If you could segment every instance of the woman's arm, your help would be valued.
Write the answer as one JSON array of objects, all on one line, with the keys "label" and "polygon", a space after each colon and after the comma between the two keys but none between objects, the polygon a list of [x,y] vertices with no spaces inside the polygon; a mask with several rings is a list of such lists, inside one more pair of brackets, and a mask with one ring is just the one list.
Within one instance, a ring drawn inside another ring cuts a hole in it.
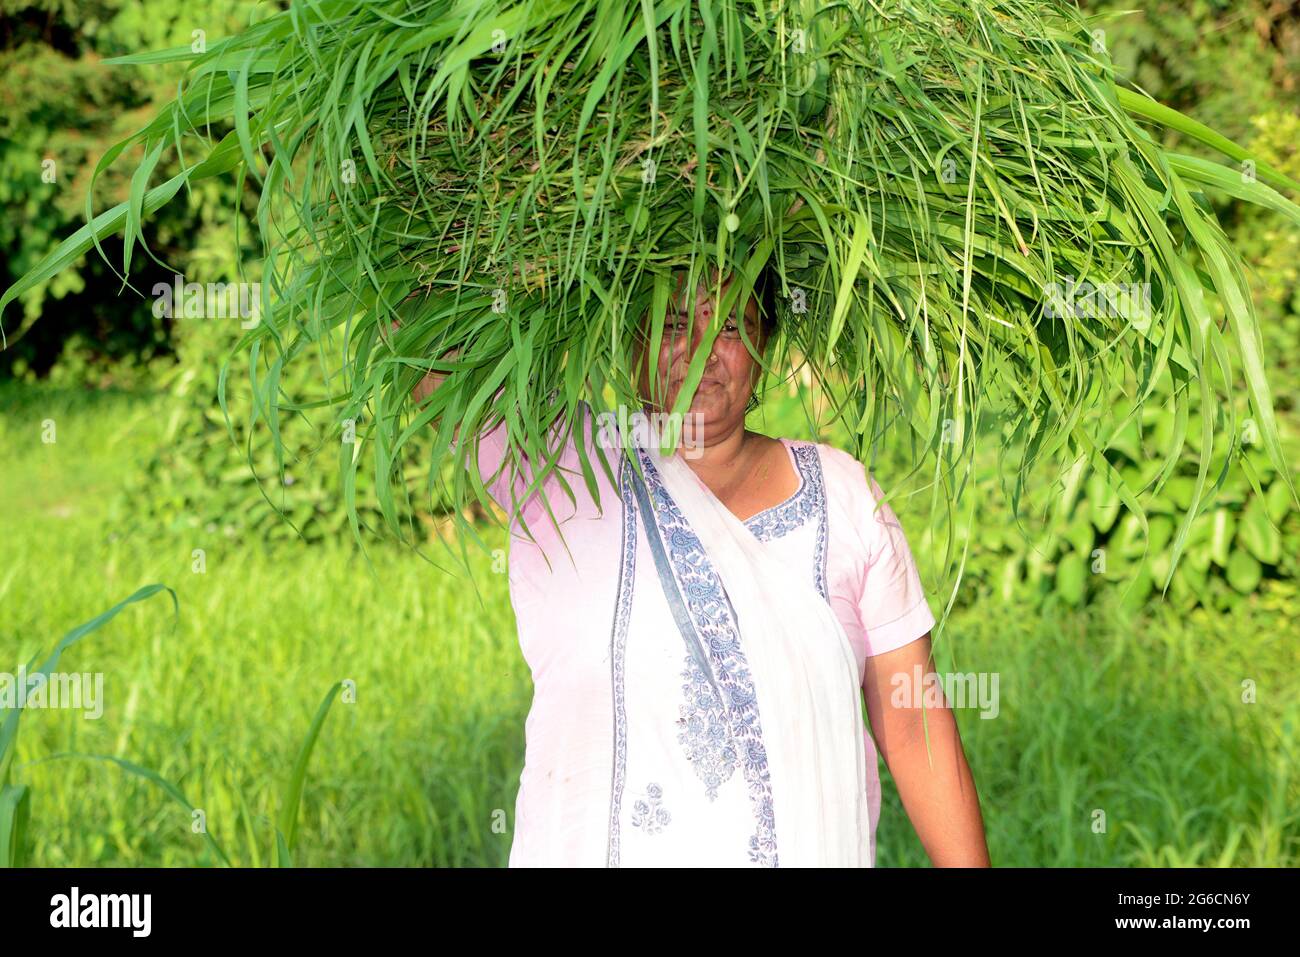
[{"label": "woman's arm", "polygon": [[[478,436],[476,461],[480,477],[490,495],[500,507],[508,511],[522,498],[531,476],[530,472],[512,467],[506,461],[506,443],[507,433],[505,423],[501,422],[491,428],[486,429]],[[417,404],[421,405],[441,386],[450,373],[429,370],[414,386],[411,393]],[[442,361],[454,360],[460,357],[460,348],[452,348],[439,356]],[[452,438],[453,448],[459,440],[460,422],[453,425]],[[395,331],[400,324],[394,320],[389,331]],[[435,428],[439,421],[436,417],[429,424]]]},{"label": "woman's arm", "polygon": [[[430,371],[412,388],[412,395],[417,403],[423,403],[441,384],[447,377],[449,373]],[[458,358],[460,349],[454,348],[440,356],[443,361]],[[458,437],[459,424],[453,430],[453,441]],[[393,329],[398,325],[394,322]]]},{"label": "woman's arm", "polygon": [[[925,690],[910,688],[916,673],[930,673],[931,639],[929,635],[885,653],[867,657],[863,689],[873,736],[897,786],[906,811],[933,865],[941,867],[991,867],[975,783],[963,751],[953,711],[940,689],[943,707],[919,707]],[[897,695],[904,700],[895,705],[891,698],[899,687],[915,694]]]}]

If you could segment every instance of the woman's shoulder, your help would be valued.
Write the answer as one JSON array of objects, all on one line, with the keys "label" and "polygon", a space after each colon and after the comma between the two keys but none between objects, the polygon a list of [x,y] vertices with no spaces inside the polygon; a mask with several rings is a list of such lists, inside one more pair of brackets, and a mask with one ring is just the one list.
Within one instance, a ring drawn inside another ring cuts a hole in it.
[{"label": "woman's shoulder", "polygon": [[884,494],[876,480],[875,475],[854,455],[832,444],[816,440],[782,439],[794,448],[803,449],[815,454],[821,466],[822,475],[826,485],[828,498],[842,500],[852,508],[865,507],[873,510],[877,502]]},{"label": "woman's shoulder", "polygon": [[782,438],[779,441],[795,449],[815,451],[823,466],[823,470],[835,473],[836,477],[847,477],[862,476],[865,468],[855,457],[833,445],[818,440]]}]

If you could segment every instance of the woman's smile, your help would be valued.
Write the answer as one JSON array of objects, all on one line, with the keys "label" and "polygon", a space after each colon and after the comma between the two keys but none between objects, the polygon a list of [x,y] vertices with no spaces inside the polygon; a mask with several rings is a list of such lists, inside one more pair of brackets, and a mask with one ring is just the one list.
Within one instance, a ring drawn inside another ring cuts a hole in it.
[{"label": "woman's smile", "polygon": [[[709,388],[721,387],[725,385],[724,381],[719,377],[712,375],[707,375],[702,377],[697,388],[697,391],[703,390]],[[680,390],[687,376],[683,375],[673,379],[670,384],[673,390]]]}]

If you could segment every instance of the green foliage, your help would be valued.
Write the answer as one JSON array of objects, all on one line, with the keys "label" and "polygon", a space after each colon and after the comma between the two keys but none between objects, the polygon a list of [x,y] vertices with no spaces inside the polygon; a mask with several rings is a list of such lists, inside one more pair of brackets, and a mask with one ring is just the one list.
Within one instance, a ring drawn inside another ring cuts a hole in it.
[{"label": "green foliage", "polygon": [[[1190,508],[1197,475],[1196,459],[1185,461],[1159,489],[1151,488],[1161,468],[1152,451],[1170,446],[1178,420],[1162,392],[1163,405],[1152,402],[1109,445],[1105,458],[1140,497],[1149,521],[1148,528],[1082,460],[1058,484],[1031,482],[1024,509],[1031,518],[1017,523],[1007,497],[996,492],[1018,468],[1014,455],[1002,455],[996,428],[981,432],[976,482],[983,490],[972,516],[962,515],[950,538],[959,543],[970,542],[971,556],[964,580],[969,592],[1040,607],[1055,601],[1082,608],[1122,593],[1127,607],[1134,611],[1165,599],[1181,613],[1201,606],[1223,611],[1280,583],[1300,586],[1300,513],[1270,461],[1260,455],[1252,433],[1243,434],[1244,465],[1224,470],[1221,458],[1210,466],[1212,486],[1191,529],[1177,567],[1172,564],[1172,543],[1179,519]],[[825,402],[816,393],[792,384],[770,389],[761,408],[751,416],[750,427],[773,434],[815,439],[843,445],[849,438],[834,426],[809,431],[801,423],[817,414],[803,407]],[[894,502],[921,565],[936,557],[938,535],[912,498]],[[908,469],[906,448],[889,441],[875,467],[888,492],[899,493]],[[1188,445],[1200,454],[1202,426],[1198,410],[1183,425]],[[1300,354],[1300,339],[1276,359],[1283,367]],[[1115,399],[1115,413],[1121,416],[1132,409],[1121,394]],[[1212,426],[1221,431],[1227,423],[1220,411]]]},{"label": "green foliage", "polygon": [[[882,420],[900,413],[924,450],[938,455],[954,508],[969,435],[986,398],[1014,407],[1013,438],[1027,460],[1087,457],[1127,507],[1141,515],[1134,493],[1102,457],[1103,426],[1086,415],[1110,407],[1112,385],[1136,373],[1139,405],[1168,377],[1180,415],[1193,394],[1210,407],[1232,383],[1226,347],[1235,346],[1262,448],[1288,483],[1254,308],[1238,259],[1204,199],[1209,187],[1300,219],[1300,209],[1274,189],[1296,190],[1297,182],[1256,157],[1257,179],[1243,179],[1235,168],[1162,148],[1147,130],[1172,130],[1241,161],[1247,153],[1224,137],[1116,82],[1112,65],[1071,3],[1014,1],[879,8],[870,4],[659,5],[650,17],[639,1],[515,6],[345,2],[294,5],[197,54],[187,46],[117,59],[131,65],[185,64],[178,96],[101,163],[141,146],[128,199],[67,240],[0,297],[3,304],[68,267],[99,237],[123,235],[122,269],[146,239],[142,226],[187,186],[230,173],[257,184],[267,319],[243,338],[253,426],[265,423],[278,459],[293,455],[280,444],[281,384],[296,366],[315,366],[333,422],[364,421],[364,456],[340,457],[345,502],[366,470],[387,527],[400,533],[409,448],[437,422],[427,473],[449,476],[453,518],[468,532],[461,505],[487,497],[450,433],[505,421],[513,454],[529,456],[543,482],[557,462],[547,425],[572,426],[579,401],[639,407],[628,360],[644,314],[658,337],[673,266],[715,264],[740,271],[717,316],[746,294],[759,265],[777,262],[786,291],[807,293],[807,311],[792,307],[772,362],[810,364],[854,437],[874,441]],[[1064,278],[1148,282],[1154,314],[1147,319],[1046,315],[1049,285]],[[410,388],[431,368],[450,374],[427,404],[413,403]],[[1172,550],[1183,549],[1208,477],[1202,468]],[[149,187],[173,148],[188,156],[179,174]],[[708,349],[700,349],[677,403],[686,408]],[[1161,448],[1167,479],[1184,449]],[[583,463],[589,488],[599,463]]]},{"label": "green foliage", "polygon": [[[1300,233],[1281,215],[1257,207],[1246,206],[1236,209],[1229,226],[1230,237],[1252,268],[1250,275],[1255,300],[1259,306],[1260,326],[1270,366],[1270,377],[1275,381],[1278,409],[1293,414],[1299,411],[1300,391]],[[1300,107],[1293,111],[1277,109],[1259,113],[1251,119],[1255,132],[1251,145],[1252,153],[1294,177],[1300,177]]]},{"label": "green foliage", "polygon": [[[257,5],[247,0],[206,0],[198,5],[178,0],[91,0],[0,0],[0,75],[0,170],[0,285],[8,285],[36,264],[60,239],[85,222],[87,204],[112,205],[127,197],[131,177],[121,168],[108,170],[92,182],[90,173],[101,156],[174,92],[178,71],[165,67],[140,71],[107,67],[102,59],[193,39],[197,29],[213,40],[238,27]],[[0,325],[7,347],[0,352],[0,376],[45,373],[68,345],[78,350],[98,380],[110,375],[112,363],[143,361],[169,352],[170,323],[155,317],[140,291],[172,271],[152,261],[136,272],[128,289],[108,262],[97,255],[83,258],[24,293],[22,313],[6,316]],[[197,184],[190,203],[163,210],[148,223],[148,244],[158,257],[193,275],[230,274],[240,250],[227,207],[239,205],[229,185]],[[115,257],[122,253],[121,241],[107,240],[104,249]],[[174,156],[160,164],[160,173],[180,168]]]},{"label": "green foliage", "polygon": [[[18,726],[24,707],[0,707],[0,867],[29,867],[28,829],[31,825],[32,792],[29,786],[12,783],[12,764],[17,751]],[[278,866],[292,866],[291,852],[295,842],[307,768],[329,711],[343,686],[340,681],[330,689],[321,703],[300,748],[282,800],[279,822],[274,830],[274,860]],[[179,611],[175,592],[163,585],[148,585],[65,635],[47,661],[37,669],[34,658],[26,667],[25,676],[39,675],[49,678],[54,672],[64,651],[114,618],[127,606],[146,599],[165,590],[172,596],[174,608]],[[154,784],[184,808],[192,817],[200,813],[176,784],[152,770],[116,756],[89,754],[62,754],[59,758],[86,758],[113,762],[128,773]],[[215,858],[228,866],[233,862],[205,825],[197,831]]]},{"label": "green foliage", "polygon": [[1159,100],[1181,110],[1194,110],[1198,119],[1233,139],[1244,140],[1251,132],[1251,116],[1276,111],[1285,115],[1300,112],[1300,80],[1294,67],[1300,59],[1300,13],[1294,5],[1263,0],[1147,0],[1139,6],[1123,0],[1082,0],[1080,7],[1096,17],[1095,24],[1119,74]]},{"label": "green foliage", "polygon": [[[0,700],[0,867],[27,867],[27,832],[30,822],[32,796],[29,787],[13,782],[13,766],[17,748],[19,721],[26,706],[17,700],[10,703]],[[7,674],[3,683],[7,696],[25,694],[25,689],[17,688],[17,681],[37,677],[48,680],[54,672],[66,650],[113,619],[127,606],[146,599],[164,590],[170,592],[176,611],[176,594],[165,586],[156,584],[145,587],[64,635],[46,661],[37,668],[35,657],[21,670],[22,679]]]},{"label": "green foliage", "polygon": [[[1149,498],[1150,525],[1144,533],[1140,521],[1096,475],[1078,467],[1061,485],[1045,486],[1035,498],[1036,511],[1046,517],[1030,531],[1014,530],[1012,514],[997,502],[981,510],[973,530],[972,549],[1001,571],[991,574],[988,563],[980,562],[975,577],[1002,596],[1040,601],[1052,593],[1074,605],[1095,601],[1104,592],[1120,589],[1133,608],[1167,592],[1175,608],[1185,611],[1197,606],[1227,609],[1271,583],[1300,580],[1300,519],[1283,476],[1259,451],[1253,423],[1247,418],[1238,430],[1249,468],[1224,469],[1221,457],[1208,470],[1218,486],[1189,530],[1184,559],[1172,568],[1170,551],[1178,519],[1191,505],[1196,479],[1194,468],[1203,458],[1201,402],[1193,399],[1185,436],[1197,457],[1180,463],[1165,485]],[[1299,444],[1296,415],[1300,384],[1300,233],[1280,214],[1257,206],[1242,206],[1229,221],[1229,236],[1248,264],[1262,341],[1286,430],[1288,474],[1295,475]],[[1150,450],[1169,447],[1178,417],[1169,409],[1167,387],[1156,390],[1165,405],[1150,408],[1120,433],[1106,456],[1131,488],[1149,488],[1158,471]],[[1291,178],[1300,177],[1300,115],[1271,111],[1253,117],[1250,153]],[[1000,475],[1001,464],[985,460],[981,477],[992,485]],[[1229,428],[1218,406],[1210,424],[1215,435]],[[1128,414],[1132,406],[1117,389],[1114,397],[1117,413]],[[1245,385],[1239,371],[1230,391],[1239,395]]]},{"label": "green foliage", "polygon": [[[1110,443],[1106,458],[1131,488],[1152,491],[1142,497],[1148,524],[1127,509],[1105,482],[1080,462],[1060,486],[1042,485],[1031,496],[1031,511],[1044,519],[1026,528],[1015,524],[1009,508],[995,501],[957,529],[959,540],[970,536],[977,579],[1003,598],[1041,602],[1051,594],[1075,607],[1117,590],[1134,611],[1164,594],[1182,612],[1203,605],[1225,611],[1247,596],[1258,596],[1264,579],[1300,580],[1300,517],[1286,484],[1246,435],[1241,467],[1210,469],[1216,481],[1190,528],[1180,560],[1174,566],[1172,543],[1181,517],[1190,509],[1197,479],[1195,465],[1184,462],[1160,488],[1153,488],[1161,469],[1150,450],[1168,446],[1180,422],[1173,412],[1152,405]],[[1188,444],[1200,452],[1201,414],[1198,410],[1183,426]],[[980,479],[993,486],[1003,465],[991,455],[985,455]],[[1221,430],[1225,423],[1220,413],[1213,426]]]},{"label": "green foliage", "polygon": [[[233,541],[250,537],[265,541],[299,538],[317,542],[347,534],[347,517],[337,465],[340,449],[353,449],[345,440],[365,433],[362,422],[351,432],[341,430],[311,406],[321,398],[311,366],[297,366],[280,382],[287,406],[291,397],[305,408],[278,421],[278,447],[264,431],[247,427],[256,418],[248,391],[227,394],[229,421],[216,399],[221,362],[237,334],[233,321],[202,319],[177,322],[178,361],[157,371],[152,384],[171,398],[161,442],[125,479],[116,526],[121,532],[181,532],[198,530]],[[408,463],[409,499],[401,502],[401,514],[408,525],[419,520],[428,526],[450,506],[435,486],[431,496],[421,497],[421,485],[429,474],[414,460]],[[379,509],[364,479],[356,491],[361,522],[382,532]],[[409,452],[418,455],[418,441]]]},{"label": "green foliage", "polygon": [[[1008,488],[1022,465],[996,427],[980,431],[975,482],[982,492],[950,531],[947,541],[970,546],[970,561],[955,606],[968,607],[976,594],[1039,608],[1057,603],[1086,608],[1120,595],[1132,611],[1163,601],[1184,614],[1198,607],[1227,611],[1246,598],[1257,604],[1274,588],[1300,586],[1300,513],[1271,462],[1260,454],[1249,419],[1244,423],[1237,463],[1226,469],[1221,455],[1209,464],[1210,481],[1200,515],[1191,524],[1176,566],[1173,561],[1173,536],[1191,504],[1196,482],[1203,427],[1198,405],[1180,428],[1196,455],[1184,461],[1158,489],[1153,487],[1161,469],[1153,451],[1169,447],[1180,424],[1165,392],[1157,395],[1162,402],[1152,402],[1107,445],[1106,461],[1139,496],[1149,523],[1147,527],[1081,459],[1059,484],[1040,480],[1041,472],[1029,477],[1021,521],[1012,512]],[[943,541],[910,487],[907,447],[888,440],[873,465],[899,511],[926,580],[935,585],[926,563],[939,560]],[[809,430],[800,425],[822,401],[790,382],[789,388],[770,389],[762,408],[751,417],[750,427],[773,434],[819,439],[843,446],[848,439],[837,427]],[[1300,339],[1270,354],[1280,368],[1290,368],[1300,352]],[[1293,459],[1298,445],[1293,416],[1287,411],[1287,447]],[[1132,412],[1132,401],[1119,392],[1113,401],[1116,418]],[[1210,418],[1216,434],[1227,430],[1226,413],[1217,408]],[[942,599],[946,590],[932,586],[932,594]]]},{"label": "green foliage", "polygon": [[[1226,612],[1150,605],[1135,615],[1105,597],[1079,610],[1052,596],[1037,607],[1027,607],[1020,596],[1005,605],[988,595],[954,620],[959,635],[936,662],[936,671],[1000,676],[998,714],[987,720],[973,707],[958,710],[961,738],[978,785],[993,866],[1072,867],[1269,867],[1300,855],[1300,778],[1294,758],[1300,735],[1297,653],[1289,623],[1300,610],[1300,582],[1286,581]],[[880,866],[926,861],[919,843],[908,827],[889,827],[906,813],[892,786],[884,784],[878,847]]]}]

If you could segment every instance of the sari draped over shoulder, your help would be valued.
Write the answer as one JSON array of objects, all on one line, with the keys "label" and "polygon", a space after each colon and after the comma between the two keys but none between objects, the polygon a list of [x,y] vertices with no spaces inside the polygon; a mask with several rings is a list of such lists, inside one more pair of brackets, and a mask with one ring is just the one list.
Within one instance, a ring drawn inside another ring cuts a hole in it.
[{"label": "sari draped over shoulder", "polygon": [[[874,866],[874,826],[880,806],[875,751],[865,725],[860,692],[865,656],[922,637],[934,623],[905,545],[873,555],[864,537],[860,558],[828,563],[828,546],[853,535],[829,535],[828,518],[848,514],[843,502],[829,509],[828,485],[852,480],[852,468],[823,469],[824,445],[783,440],[801,482],[791,498],[742,522],[700,480],[680,454],[660,456],[653,442],[637,445],[634,459],[615,447],[605,449],[617,484],[599,471],[600,507],[588,501],[580,475],[568,477],[576,500],[550,489],[521,507],[530,535],[511,535],[510,584],[523,653],[532,671],[534,691],[510,857],[510,866]],[[860,605],[876,593],[861,586],[870,563],[884,575],[893,561],[892,601],[874,632],[857,626]],[[480,444],[478,463],[499,502],[516,502],[530,475],[492,475],[493,444]],[[554,508],[569,550],[548,538],[542,494]],[[590,423],[583,440],[595,445],[598,430]],[[570,448],[560,463],[578,469]]]}]

